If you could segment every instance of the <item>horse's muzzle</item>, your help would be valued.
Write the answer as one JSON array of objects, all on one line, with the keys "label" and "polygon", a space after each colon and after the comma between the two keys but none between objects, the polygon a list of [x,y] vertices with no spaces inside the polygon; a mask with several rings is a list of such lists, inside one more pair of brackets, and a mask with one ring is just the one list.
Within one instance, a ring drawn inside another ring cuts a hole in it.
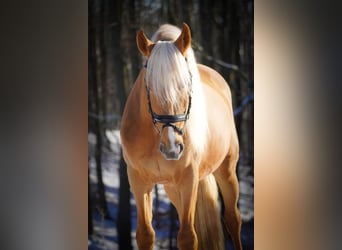
[{"label": "horse's muzzle", "polygon": [[167,149],[164,143],[160,143],[160,151],[166,160],[178,160],[181,156],[183,152],[184,146],[183,144],[177,144],[176,147],[169,149]]}]

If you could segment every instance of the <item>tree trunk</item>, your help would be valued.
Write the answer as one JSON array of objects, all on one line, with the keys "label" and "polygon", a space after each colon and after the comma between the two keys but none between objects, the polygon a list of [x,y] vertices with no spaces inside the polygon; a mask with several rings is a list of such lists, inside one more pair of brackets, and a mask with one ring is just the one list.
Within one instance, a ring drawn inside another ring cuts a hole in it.
[{"label": "tree trunk", "polygon": [[141,68],[141,57],[136,45],[136,36],[138,28],[137,20],[136,16],[138,16],[135,10],[135,5],[134,0],[130,0],[126,1],[123,1],[122,5],[121,28],[121,47],[117,47],[122,49],[120,50],[123,62],[123,68],[125,87],[126,93],[128,94]]},{"label": "tree trunk", "polygon": [[118,115],[116,119],[113,118],[112,129],[118,129],[120,126],[120,122],[119,117],[122,113],[126,99],[126,95],[124,83],[122,54],[120,49],[121,45],[121,23],[122,1],[109,1],[108,6],[108,21],[107,34],[106,36],[108,40],[107,43],[107,58],[108,56],[107,76],[109,87],[111,94],[108,101],[110,101],[111,113]]},{"label": "tree trunk", "polygon": [[105,195],[105,189],[102,176],[102,150],[104,131],[103,125],[100,116],[104,114],[103,95],[103,88],[102,84],[105,78],[105,74],[103,66],[104,55],[103,30],[103,24],[101,15],[104,13],[104,2],[91,1],[89,4],[90,8],[89,23],[89,66],[91,70],[92,84],[91,83],[94,100],[94,105],[97,117],[94,120],[94,130],[96,137],[96,142],[95,155],[97,179],[100,208],[105,217],[106,218],[110,218]]},{"label": "tree trunk", "polygon": [[121,154],[120,166],[119,175],[120,173],[120,178],[119,201],[119,206],[118,210],[117,223],[119,243],[119,249],[124,250],[132,250],[131,237],[131,216],[130,193],[130,188],[128,180],[127,171],[126,165],[123,159],[123,157]]}]

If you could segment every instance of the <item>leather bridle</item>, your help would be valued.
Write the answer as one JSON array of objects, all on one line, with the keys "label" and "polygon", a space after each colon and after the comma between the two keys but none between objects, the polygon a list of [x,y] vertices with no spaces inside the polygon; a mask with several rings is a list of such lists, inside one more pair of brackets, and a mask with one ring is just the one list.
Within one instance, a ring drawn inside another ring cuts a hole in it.
[{"label": "leather bridle", "polygon": [[[186,122],[189,118],[191,106],[191,102],[192,98],[190,93],[188,99],[188,106],[186,111],[184,114],[168,115],[160,115],[155,113],[152,109],[150,93],[150,88],[149,88],[146,80],[146,76],[144,77],[145,84],[147,95],[148,107],[150,115],[151,113],[152,122],[154,126],[159,132],[161,134],[162,130],[166,127],[172,127],[178,134],[183,135],[184,135],[184,130],[186,123]],[[176,122],[184,122],[184,124],[182,128],[177,127],[174,123],[178,123]],[[157,129],[156,123],[160,123],[163,124],[161,130]],[[192,75],[190,71],[189,72],[190,76],[191,86],[192,88]],[[145,66],[147,69],[147,62]]]}]

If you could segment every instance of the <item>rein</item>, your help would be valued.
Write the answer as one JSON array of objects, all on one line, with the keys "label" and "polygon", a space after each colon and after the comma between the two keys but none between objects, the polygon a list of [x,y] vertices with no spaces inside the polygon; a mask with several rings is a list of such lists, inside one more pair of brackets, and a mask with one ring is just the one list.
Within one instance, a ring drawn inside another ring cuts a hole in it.
[{"label": "rein", "polygon": [[[189,118],[191,106],[191,102],[192,98],[190,94],[189,94],[187,111],[183,114],[169,115],[160,115],[153,112],[151,103],[150,92],[150,87],[149,89],[146,79],[146,75],[144,79],[147,95],[148,107],[150,115],[151,113],[152,122],[154,126],[160,134],[164,128],[167,127],[172,127],[175,131],[181,135],[184,135],[184,130],[186,123],[186,122]],[[177,127],[174,123],[176,123],[177,122],[184,122],[184,124],[182,128]],[[160,131],[157,127],[156,128],[156,123],[160,123],[164,125],[162,127]],[[192,85],[192,75],[190,71],[189,71],[191,83]],[[144,67],[147,68],[147,61]]]}]

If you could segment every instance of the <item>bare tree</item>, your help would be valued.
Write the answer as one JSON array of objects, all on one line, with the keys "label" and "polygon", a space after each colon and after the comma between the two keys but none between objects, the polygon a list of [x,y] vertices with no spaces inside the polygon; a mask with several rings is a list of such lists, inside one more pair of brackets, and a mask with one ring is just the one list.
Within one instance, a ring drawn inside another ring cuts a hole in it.
[{"label": "bare tree", "polygon": [[89,67],[90,74],[89,80],[92,94],[93,102],[92,106],[95,108],[97,119],[94,120],[93,127],[96,137],[95,159],[96,163],[97,182],[100,208],[106,219],[107,218],[111,218],[109,212],[105,196],[105,188],[102,176],[102,152],[104,133],[102,121],[100,117],[104,115],[105,111],[104,98],[104,92],[103,83],[105,80],[105,53],[103,35],[104,29],[103,25],[104,19],[104,1],[90,1],[89,5]]}]

